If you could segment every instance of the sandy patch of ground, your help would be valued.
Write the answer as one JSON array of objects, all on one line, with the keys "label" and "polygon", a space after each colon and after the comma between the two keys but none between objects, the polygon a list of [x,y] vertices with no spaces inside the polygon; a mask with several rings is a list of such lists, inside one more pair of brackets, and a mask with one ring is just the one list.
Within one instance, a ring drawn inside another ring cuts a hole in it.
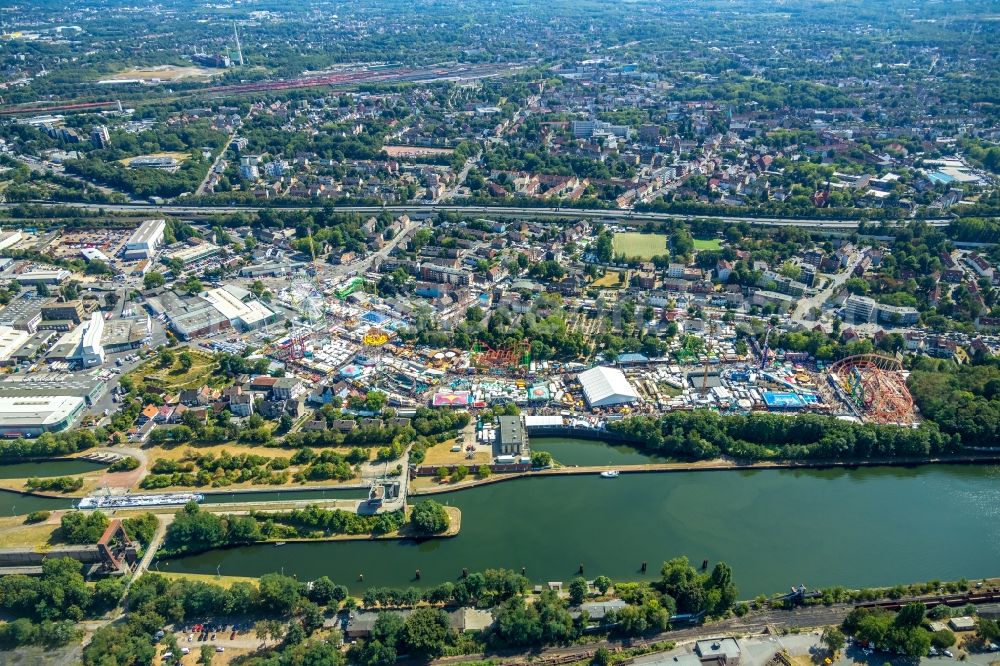
[{"label": "sandy patch of ground", "polygon": [[216,70],[193,66],[185,66],[164,65],[149,68],[126,70],[107,77],[111,80],[126,80],[137,79],[148,80],[157,79],[174,81],[184,79],[206,79],[220,74],[221,70]]},{"label": "sandy patch of ground", "polygon": [[98,480],[97,485],[100,488],[130,488],[138,484],[145,472],[144,468],[141,465],[134,470],[118,472],[107,472]]},{"label": "sandy patch of ground", "polygon": [[178,151],[168,151],[166,152],[161,152],[144,155],[135,156],[119,160],[119,163],[129,166],[133,160],[141,158],[168,157],[174,158],[180,163],[190,158],[190,154]]}]

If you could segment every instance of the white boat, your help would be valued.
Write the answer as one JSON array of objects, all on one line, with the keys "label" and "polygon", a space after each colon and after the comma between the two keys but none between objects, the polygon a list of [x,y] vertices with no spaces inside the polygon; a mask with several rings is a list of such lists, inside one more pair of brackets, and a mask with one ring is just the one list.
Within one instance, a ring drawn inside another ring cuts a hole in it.
[{"label": "white boat", "polygon": [[608,470],[600,473],[601,478],[617,478],[620,473],[618,470]]},{"label": "white boat", "polygon": [[278,547],[286,545],[286,542],[284,541],[279,541],[275,543],[275,546]]},{"label": "white boat", "polygon": [[204,500],[204,495],[199,493],[174,493],[172,494],[128,495],[111,495],[93,496],[82,498],[77,505],[77,509],[115,509],[156,506],[182,505],[191,502],[200,502]]}]

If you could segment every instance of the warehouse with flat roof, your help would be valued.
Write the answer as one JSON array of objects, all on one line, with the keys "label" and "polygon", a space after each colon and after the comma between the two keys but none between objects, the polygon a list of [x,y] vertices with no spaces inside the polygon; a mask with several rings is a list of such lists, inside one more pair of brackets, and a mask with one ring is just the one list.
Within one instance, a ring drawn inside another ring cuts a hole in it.
[{"label": "warehouse with flat roof", "polygon": [[71,276],[70,271],[63,269],[33,269],[21,274],[16,277],[16,281],[23,286],[36,286],[41,284],[50,285],[58,285]]},{"label": "warehouse with flat roof", "polygon": [[9,357],[12,365],[20,365],[29,364],[40,357],[44,351],[48,349],[49,345],[55,338],[57,333],[51,330],[43,330],[35,333]]},{"label": "warehouse with flat roof", "polygon": [[18,349],[28,341],[32,334],[26,331],[14,329],[13,327],[0,325],[0,365],[5,365],[12,362],[12,357]]},{"label": "warehouse with flat roof", "polygon": [[228,319],[232,326],[244,331],[259,328],[275,320],[278,316],[260,301],[250,297],[251,293],[232,284],[227,286],[209,290],[201,297],[214,307],[220,314]]},{"label": "warehouse with flat roof", "polygon": [[86,403],[82,397],[68,396],[35,395],[37,396],[0,396],[0,433],[7,436],[17,435],[35,437],[45,432],[60,432],[70,427],[86,408]]},{"label": "warehouse with flat roof", "polygon": [[32,333],[36,332],[42,320],[42,308],[54,300],[48,297],[39,297],[29,292],[13,300],[0,311],[0,325],[4,325]]},{"label": "warehouse with flat roof", "polygon": [[221,249],[219,246],[209,242],[200,242],[195,244],[189,245],[168,253],[166,256],[169,259],[178,261],[185,265],[193,263],[212,256],[219,253]]},{"label": "warehouse with flat roof", "polygon": [[512,416],[500,416],[498,420],[499,424],[497,431],[497,442],[500,455],[520,455],[526,452],[527,448],[527,433],[520,415],[514,415]]},{"label": "warehouse with flat roof", "polygon": [[92,367],[98,365],[103,364],[105,360],[105,354],[102,342],[104,330],[104,319],[100,312],[93,312],[89,322],[85,324],[86,328],[82,338],[81,351],[80,355],[82,364],[86,367]]},{"label": "warehouse with flat roof", "polygon": [[89,407],[94,404],[105,394],[107,387],[106,382],[95,376],[89,376],[83,373],[49,373],[18,374],[10,375],[0,383],[0,397],[12,398],[35,397],[40,395],[49,396],[61,396],[80,397]]}]

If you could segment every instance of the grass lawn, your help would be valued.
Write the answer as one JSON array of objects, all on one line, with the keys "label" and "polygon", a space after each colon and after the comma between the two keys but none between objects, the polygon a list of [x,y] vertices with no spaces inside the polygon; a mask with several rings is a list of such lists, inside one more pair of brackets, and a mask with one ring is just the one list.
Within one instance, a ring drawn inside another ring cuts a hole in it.
[{"label": "grass lawn", "polygon": [[[231,442],[229,443],[208,445],[184,444],[172,447],[153,446],[146,449],[150,469],[158,458],[176,461],[184,459],[190,451],[199,456],[211,453],[218,457],[225,451],[235,456],[242,454],[256,455],[268,458],[290,458],[296,450],[278,447],[248,446]],[[303,484],[291,478],[285,484],[256,484],[251,481],[216,487],[212,486],[170,486],[148,490],[141,489],[141,478],[134,484],[135,492],[150,492],[159,493],[197,490],[227,492],[268,489],[273,490],[307,490],[314,487],[329,487],[341,485],[356,485],[363,480],[356,476],[351,479],[344,481],[333,479],[307,481]],[[318,447],[311,449],[317,453],[329,450],[345,456],[351,451],[351,447]],[[374,458],[379,447],[360,447],[369,452],[369,462]],[[291,476],[304,467],[300,465],[291,465],[288,470]]]},{"label": "grass lawn", "polygon": [[64,512],[54,510],[47,521],[30,525],[24,523],[25,516],[7,517],[0,518],[0,548],[19,548],[26,547],[43,549],[55,542],[54,535],[60,526],[59,516]]},{"label": "grass lawn", "polygon": [[[142,380],[159,385],[168,391],[174,392],[183,389],[197,389],[206,384],[216,388],[222,388],[231,383],[227,377],[216,374],[217,364],[214,358],[210,355],[200,351],[192,349],[181,348],[173,350],[175,358],[173,364],[169,367],[160,367],[158,355],[154,355],[150,360],[137,368],[129,374],[134,380]],[[192,367],[185,371],[180,364],[178,358],[183,351],[188,351],[194,359]]]},{"label": "grass lawn", "polygon": [[722,246],[721,240],[717,238],[705,239],[693,238],[693,244],[695,251],[710,250],[720,250]]},{"label": "grass lawn", "polygon": [[[213,452],[217,457],[225,450],[232,455],[249,454],[272,458],[277,457],[291,457],[297,450],[289,448],[245,445],[234,442],[208,445],[184,444],[172,447],[154,446],[145,448],[150,464],[158,458],[164,458],[170,460],[181,460],[191,449],[197,455],[204,455]],[[327,450],[346,455],[351,451],[351,447],[309,447],[317,453]],[[360,447],[369,451],[370,459],[373,458],[379,447]]]},{"label": "grass lawn", "polygon": [[[102,477],[107,473],[107,469],[101,469],[83,474],[70,474],[64,475],[75,478],[79,477],[83,479],[83,486],[78,490],[66,493],[60,492],[56,490],[38,490],[44,494],[65,497],[69,498],[86,496],[98,489],[99,483]],[[28,478],[23,479],[6,479],[0,480],[0,489],[18,492],[31,492],[27,485]]]},{"label": "grass lawn", "polygon": [[491,447],[477,447],[474,459],[467,459],[463,443],[463,450],[459,452],[452,452],[451,448],[454,444],[454,439],[426,449],[423,465],[435,466],[457,464],[464,465],[469,468],[471,473],[475,473],[478,466],[492,463]]},{"label": "grass lawn", "polygon": [[610,289],[624,287],[627,283],[627,275],[625,280],[619,283],[619,278],[621,272],[608,270],[605,275],[592,282],[590,286],[596,288],[603,288]]},{"label": "grass lawn", "polygon": [[650,234],[635,232],[614,233],[614,253],[646,260],[650,259],[656,256],[668,255],[669,251],[666,246],[667,236],[663,234]]}]

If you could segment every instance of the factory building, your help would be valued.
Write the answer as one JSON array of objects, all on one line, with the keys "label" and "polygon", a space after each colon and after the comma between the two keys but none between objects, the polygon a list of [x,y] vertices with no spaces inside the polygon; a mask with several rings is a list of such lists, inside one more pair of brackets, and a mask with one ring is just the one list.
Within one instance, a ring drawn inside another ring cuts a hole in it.
[{"label": "factory building", "polygon": [[215,255],[221,252],[221,248],[217,245],[207,242],[202,242],[187,246],[167,254],[167,259],[176,260],[185,266]]},{"label": "factory building", "polygon": [[41,309],[53,300],[49,298],[36,297],[33,293],[27,293],[12,301],[0,311],[0,325],[9,326],[30,333],[35,333],[42,320]]},{"label": "factory building", "polygon": [[95,248],[83,248],[80,253],[88,261],[99,261],[107,264],[111,264],[111,259],[101,251]]},{"label": "factory building", "polygon": [[42,320],[50,320],[69,321],[76,325],[82,323],[85,313],[83,305],[80,300],[51,303],[41,307]]},{"label": "factory building", "polygon": [[91,367],[103,364],[105,360],[105,352],[102,343],[104,328],[104,320],[99,312],[93,312],[91,319],[87,324],[82,338],[80,359],[84,367]]},{"label": "factory building", "polygon": [[107,384],[97,376],[90,376],[80,373],[69,374],[65,373],[46,373],[42,374],[18,374],[10,375],[0,383],[0,398],[33,398],[39,396],[64,396],[80,398],[89,406],[93,406],[106,392]]},{"label": "factory building", "polygon": [[39,269],[34,269],[21,274],[16,277],[17,282],[22,286],[36,286],[41,284],[48,285],[58,285],[71,276],[70,271],[63,269],[55,269],[51,270]]},{"label": "factory building", "polygon": [[15,245],[21,241],[24,237],[21,231],[17,230],[8,231],[0,232],[0,250],[4,250]]},{"label": "factory building", "polygon": [[521,416],[516,415],[512,416],[499,416],[499,426],[497,430],[497,449],[501,455],[520,455],[527,451],[527,434]]},{"label": "factory building", "polygon": [[145,220],[129,238],[125,246],[125,260],[149,259],[153,257],[157,249],[163,242],[166,224],[165,220],[161,219]]},{"label": "factory building", "polygon": [[253,298],[250,292],[234,285],[227,286],[210,290],[202,294],[202,298],[206,301],[230,322],[231,326],[243,331],[258,329],[276,320],[278,315],[261,302]]},{"label": "factory building", "polygon": [[15,362],[12,358],[19,348],[26,343],[32,334],[9,326],[0,326],[0,365],[6,365]]}]

